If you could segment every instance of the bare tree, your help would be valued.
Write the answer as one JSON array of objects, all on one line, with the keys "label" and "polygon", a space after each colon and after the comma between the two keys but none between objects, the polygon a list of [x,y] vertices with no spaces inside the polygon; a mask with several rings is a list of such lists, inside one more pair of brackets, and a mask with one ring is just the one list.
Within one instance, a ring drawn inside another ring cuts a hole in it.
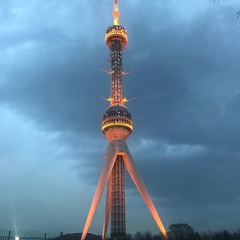
[{"label": "bare tree", "polygon": [[240,16],[240,10],[236,13],[237,15],[237,20]]},{"label": "bare tree", "polygon": [[209,4],[213,4],[213,5],[218,2],[220,1],[218,0],[209,0]]},{"label": "bare tree", "polygon": [[[213,5],[219,2],[219,0],[209,0],[209,4],[213,4]],[[239,19],[240,17],[240,10],[236,13],[237,15],[237,19]]]}]

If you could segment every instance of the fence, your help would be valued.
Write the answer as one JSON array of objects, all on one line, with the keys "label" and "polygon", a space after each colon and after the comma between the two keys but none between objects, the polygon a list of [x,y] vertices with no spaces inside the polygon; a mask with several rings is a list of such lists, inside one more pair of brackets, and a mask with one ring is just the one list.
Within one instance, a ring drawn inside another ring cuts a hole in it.
[{"label": "fence", "polygon": [[41,232],[25,231],[21,231],[15,232],[17,231],[0,230],[0,240],[50,240],[54,238],[62,235],[62,231],[61,233],[47,233]]}]

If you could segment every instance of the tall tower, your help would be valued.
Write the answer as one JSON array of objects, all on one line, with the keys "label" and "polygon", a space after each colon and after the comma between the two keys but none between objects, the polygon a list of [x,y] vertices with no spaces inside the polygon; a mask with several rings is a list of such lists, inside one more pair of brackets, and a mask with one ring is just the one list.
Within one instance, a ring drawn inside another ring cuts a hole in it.
[{"label": "tall tower", "polygon": [[161,232],[165,236],[167,236],[166,231],[145,186],[137,170],[132,157],[127,146],[126,142],[133,129],[132,120],[132,116],[124,105],[127,99],[123,97],[123,91],[122,78],[124,73],[122,69],[122,52],[128,41],[127,35],[127,31],[123,26],[119,25],[119,18],[120,14],[118,10],[118,0],[114,0],[113,25],[106,30],[105,41],[110,50],[111,56],[111,68],[108,72],[111,77],[111,96],[107,99],[111,104],[103,115],[102,124],[102,131],[109,143],[104,159],[104,164],[92,202],[82,234],[81,240],[84,240],[88,231],[99,203],[105,188],[107,186],[105,213],[103,226],[102,237],[103,240],[105,239],[109,220],[111,216],[111,239],[126,239],[126,226],[125,203],[125,166],[129,173],[139,192],[146,204]]}]

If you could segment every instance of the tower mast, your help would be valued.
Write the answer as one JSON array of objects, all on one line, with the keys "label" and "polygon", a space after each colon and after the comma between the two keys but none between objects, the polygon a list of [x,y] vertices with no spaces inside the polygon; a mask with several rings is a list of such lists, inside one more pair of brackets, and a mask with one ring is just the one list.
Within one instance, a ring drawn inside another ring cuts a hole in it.
[{"label": "tower mast", "polygon": [[84,228],[82,233],[81,240],[85,240],[86,235],[88,231],[101,198],[105,188],[107,185],[107,191],[105,212],[102,235],[102,239],[105,240],[109,220],[111,216],[111,238],[124,240],[126,237],[125,189],[125,168],[126,168],[148,208],[160,230],[163,235],[167,236],[166,231],[153,203],[141,178],[134,163],[126,142],[133,130],[132,117],[130,113],[124,105],[127,100],[123,96],[123,83],[122,79],[123,75],[122,66],[122,52],[128,41],[127,35],[127,31],[123,26],[119,25],[119,18],[120,14],[118,8],[118,0],[114,0],[113,21],[113,25],[108,28],[105,35],[105,41],[110,50],[111,60],[111,70],[108,72],[111,76],[111,95],[108,99],[110,105],[103,115],[102,122],[102,131],[109,143],[104,159],[104,164],[98,183],[92,202]]}]

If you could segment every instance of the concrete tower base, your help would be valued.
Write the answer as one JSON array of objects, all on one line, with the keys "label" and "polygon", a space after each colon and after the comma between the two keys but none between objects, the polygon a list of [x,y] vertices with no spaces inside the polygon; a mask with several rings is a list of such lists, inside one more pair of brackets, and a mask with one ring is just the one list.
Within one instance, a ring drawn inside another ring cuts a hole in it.
[{"label": "concrete tower base", "polygon": [[[82,240],[84,240],[92,221],[105,188],[108,184],[108,187],[106,201],[105,213],[103,229],[102,235],[102,239],[105,239],[110,215],[111,213],[111,194],[110,179],[113,167],[118,156],[122,156],[124,164],[132,179],[150,212],[155,221],[163,235],[167,236],[165,229],[159,216],[154,205],[146,188],[141,178],[135,165],[132,157],[128,148],[125,140],[120,139],[118,140],[114,140],[109,142],[108,148],[105,155],[105,160],[104,164],[98,183],[96,191],[93,198],[92,202],[86,222],[82,235]],[[124,240],[128,238],[122,238],[117,236],[115,237],[111,237],[111,239],[118,239]]]}]

